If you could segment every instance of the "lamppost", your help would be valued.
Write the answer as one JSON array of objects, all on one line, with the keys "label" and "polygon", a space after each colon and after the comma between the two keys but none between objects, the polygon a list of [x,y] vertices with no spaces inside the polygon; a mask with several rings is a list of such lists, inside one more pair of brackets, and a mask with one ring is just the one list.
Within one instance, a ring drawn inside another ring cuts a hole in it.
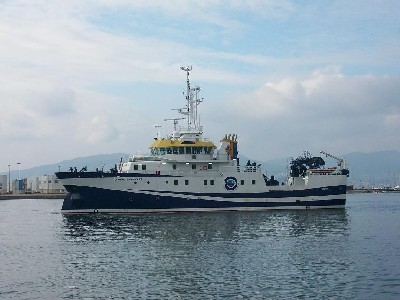
[{"label": "lamppost", "polygon": [[9,171],[8,186],[8,193],[11,194],[11,177],[10,173],[11,175],[10,170],[11,166],[12,165],[8,164]]},{"label": "lamppost", "polygon": [[18,169],[18,194],[20,190],[20,164],[22,163],[18,162],[17,161]]}]

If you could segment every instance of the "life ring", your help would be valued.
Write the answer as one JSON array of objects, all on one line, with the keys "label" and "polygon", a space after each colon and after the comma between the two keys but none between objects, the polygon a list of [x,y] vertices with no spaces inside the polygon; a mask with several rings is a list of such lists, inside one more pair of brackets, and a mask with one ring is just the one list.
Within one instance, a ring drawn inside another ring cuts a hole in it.
[{"label": "life ring", "polygon": [[208,170],[208,169],[207,165],[203,165],[202,168],[202,170]]}]

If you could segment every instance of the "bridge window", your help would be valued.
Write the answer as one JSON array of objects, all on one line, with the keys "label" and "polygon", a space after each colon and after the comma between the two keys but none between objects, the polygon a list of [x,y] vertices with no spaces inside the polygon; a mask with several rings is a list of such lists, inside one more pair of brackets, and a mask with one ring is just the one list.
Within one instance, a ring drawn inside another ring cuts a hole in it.
[{"label": "bridge window", "polygon": [[134,170],[138,170],[138,165],[134,165]]},{"label": "bridge window", "polygon": [[166,149],[167,154],[172,154],[172,148],[169,147],[167,148]]},{"label": "bridge window", "polygon": [[158,149],[160,150],[160,155],[165,155],[166,154],[166,150],[167,149],[163,148]]},{"label": "bridge window", "polygon": [[191,154],[191,147],[186,147],[186,154]]},{"label": "bridge window", "polygon": [[179,154],[185,154],[185,148],[183,147],[179,147]]},{"label": "bridge window", "polygon": [[142,165],[142,170],[146,170],[146,165]]},{"label": "bridge window", "polygon": [[173,150],[173,154],[178,154],[178,148],[177,147],[173,147],[172,150]]}]

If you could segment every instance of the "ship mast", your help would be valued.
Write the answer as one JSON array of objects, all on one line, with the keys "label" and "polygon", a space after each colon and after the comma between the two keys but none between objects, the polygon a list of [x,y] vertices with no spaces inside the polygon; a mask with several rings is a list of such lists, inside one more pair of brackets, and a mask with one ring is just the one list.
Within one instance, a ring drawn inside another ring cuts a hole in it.
[{"label": "ship mast", "polygon": [[203,100],[203,98],[199,98],[199,96],[201,89],[199,86],[191,87],[189,78],[190,72],[192,70],[192,66],[188,67],[181,67],[181,70],[185,71],[187,75],[187,88],[185,98],[187,102],[185,109],[178,109],[178,112],[182,114],[187,116],[187,131],[193,131],[202,132],[202,126],[200,126],[198,111],[198,106]]}]

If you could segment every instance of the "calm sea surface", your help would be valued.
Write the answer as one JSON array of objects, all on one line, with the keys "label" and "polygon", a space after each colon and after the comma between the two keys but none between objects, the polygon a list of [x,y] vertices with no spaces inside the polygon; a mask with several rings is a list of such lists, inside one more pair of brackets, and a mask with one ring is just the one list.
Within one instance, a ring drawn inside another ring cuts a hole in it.
[{"label": "calm sea surface", "polygon": [[348,195],[347,208],[338,210],[286,211],[211,213],[193,213],[119,216],[115,215],[63,216],[60,212],[62,200],[14,200],[0,201],[0,299],[7,299],[270,299],[306,298],[331,299],[400,299],[400,194],[360,194]]}]

